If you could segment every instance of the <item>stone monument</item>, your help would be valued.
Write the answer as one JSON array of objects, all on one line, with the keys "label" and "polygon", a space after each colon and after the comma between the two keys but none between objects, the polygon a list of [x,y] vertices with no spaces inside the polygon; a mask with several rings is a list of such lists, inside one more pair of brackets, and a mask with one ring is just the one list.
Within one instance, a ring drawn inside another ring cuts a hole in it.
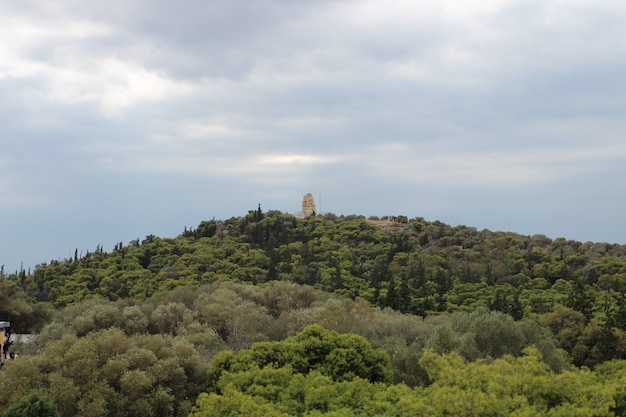
[{"label": "stone monument", "polygon": [[303,198],[302,203],[302,216],[305,216],[304,217],[316,214],[316,208],[314,198],[312,194],[311,193],[307,193]]}]

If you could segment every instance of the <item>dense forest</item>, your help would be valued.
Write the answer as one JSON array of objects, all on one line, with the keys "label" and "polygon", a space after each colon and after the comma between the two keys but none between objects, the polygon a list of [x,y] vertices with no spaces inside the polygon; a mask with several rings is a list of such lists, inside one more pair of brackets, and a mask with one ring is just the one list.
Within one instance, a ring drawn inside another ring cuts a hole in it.
[{"label": "dense forest", "polygon": [[7,416],[21,415],[36,406],[61,416],[223,416],[492,415],[626,415],[626,246],[488,231],[398,215],[381,219],[327,214],[300,218],[277,211],[263,212],[260,206],[244,216],[202,222],[173,238],[151,236],[116,245],[109,253],[100,246],[84,253],[76,249],[74,258],[39,264],[32,271],[0,272],[0,320],[10,321],[14,334],[33,333],[33,341],[16,340],[8,349],[19,358],[5,361],[0,377],[0,412]]}]

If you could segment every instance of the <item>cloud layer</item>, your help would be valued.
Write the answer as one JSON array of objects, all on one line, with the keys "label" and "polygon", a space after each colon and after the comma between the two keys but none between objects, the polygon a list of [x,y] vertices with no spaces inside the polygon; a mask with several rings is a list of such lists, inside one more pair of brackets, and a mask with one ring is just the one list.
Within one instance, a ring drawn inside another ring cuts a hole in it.
[{"label": "cloud layer", "polygon": [[94,4],[73,0],[28,1],[0,6],[0,228],[0,262],[11,268],[66,256],[76,247],[91,249],[151,233],[173,235],[205,218],[237,216],[261,203],[264,208],[296,212],[304,192],[323,195],[323,210],[344,214],[408,214],[484,228],[626,243],[626,226],[621,217],[625,207],[626,147],[620,134],[626,130],[624,73],[626,5],[616,1],[477,1],[334,0],[290,2],[282,0],[171,3],[161,0],[110,1]]}]

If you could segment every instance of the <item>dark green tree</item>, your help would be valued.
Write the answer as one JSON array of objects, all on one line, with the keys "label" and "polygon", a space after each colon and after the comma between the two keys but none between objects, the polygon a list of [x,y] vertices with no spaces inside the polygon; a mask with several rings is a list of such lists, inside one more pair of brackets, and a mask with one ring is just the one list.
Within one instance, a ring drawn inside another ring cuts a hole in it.
[{"label": "dark green tree", "polygon": [[574,280],[572,287],[567,299],[566,304],[569,307],[583,314],[588,321],[592,318],[593,310],[594,296],[589,285],[582,279],[580,278]]},{"label": "dark green tree", "polygon": [[54,403],[46,398],[39,395],[34,389],[27,395],[21,398],[18,402],[7,409],[3,415],[3,417],[59,417],[59,413]]},{"label": "dark green tree", "polygon": [[387,291],[385,299],[385,306],[393,309],[398,311],[400,304],[400,300],[398,292],[396,288],[396,281],[394,277],[388,283]]},{"label": "dark green tree", "polygon": [[524,316],[524,312],[522,303],[520,301],[519,295],[519,291],[517,291],[514,295],[514,297],[509,309],[508,313],[512,316],[514,320],[522,320],[523,316]]}]

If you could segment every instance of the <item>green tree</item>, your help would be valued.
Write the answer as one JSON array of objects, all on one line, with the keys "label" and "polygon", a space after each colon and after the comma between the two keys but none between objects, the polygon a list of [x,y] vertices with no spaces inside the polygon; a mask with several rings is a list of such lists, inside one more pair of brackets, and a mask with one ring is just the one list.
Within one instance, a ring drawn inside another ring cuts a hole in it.
[{"label": "green tree", "polygon": [[215,356],[209,372],[209,383],[211,389],[217,389],[219,381],[223,374],[248,370],[252,367],[262,369],[267,366],[276,367],[284,367],[288,366],[296,373],[305,374],[315,370],[337,381],[351,380],[358,377],[375,382],[390,383],[392,374],[389,368],[389,357],[385,352],[375,349],[363,337],[352,334],[343,335],[333,331],[329,331],[319,325],[311,325],[304,328],[300,333],[281,342],[259,342],[252,345],[250,349],[242,350],[236,354],[227,350]]},{"label": "green tree", "polygon": [[97,415],[133,416],[186,416],[191,410],[191,402],[205,387],[206,369],[193,345],[187,341],[164,335],[137,335],[128,337],[120,329],[110,329],[105,331],[93,332],[81,338],[65,334],[60,340],[49,342],[39,353],[6,363],[0,377],[0,413],[34,388],[43,389],[58,409],[61,417],[85,417]]},{"label": "green tree", "polygon": [[3,417],[59,417],[59,413],[53,402],[44,397],[39,395],[38,392],[33,390],[27,395],[23,397],[16,403],[7,409],[3,415]]},{"label": "green tree", "polygon": [[583,314],[588,322],[591,318],[593,313],[593,304],[594,296],[591,288],[583,279],[579,278],[579,279],[574,280],[571,291],[568,296],[566,303],[567,306]]}]

